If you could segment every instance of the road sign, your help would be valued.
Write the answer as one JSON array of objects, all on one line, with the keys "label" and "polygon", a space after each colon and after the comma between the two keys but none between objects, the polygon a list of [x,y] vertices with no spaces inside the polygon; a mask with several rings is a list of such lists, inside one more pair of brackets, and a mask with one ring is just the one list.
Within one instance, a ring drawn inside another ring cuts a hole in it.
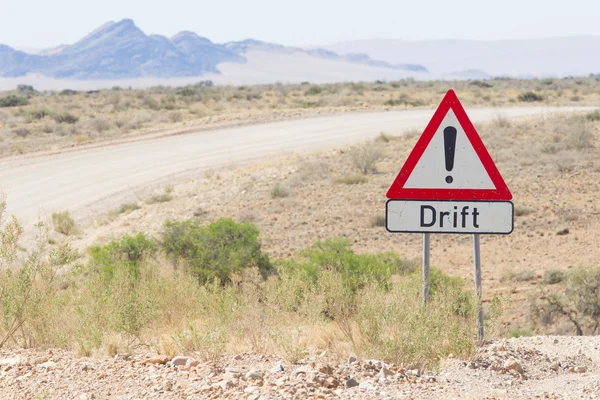
[{"label": "road sign", "polygon": [[486,201],[480,202],[470,201],[440,201],[398,200],[390,199],[387,204],[386,229],[390,232],[410,232],[478,234],[510,234],[513,229],[514,209],[511,201]]},{"label": "road sign", "polygon": [[387,193],[387,197],[393,199],[446,200],[512,200],[512,195],[462,106],[454,92],[449,90]]},{"label": "road sign", "polygon": [[449,90],[387,193],[386,214],[386,229],[390,232],[422,232],[424,237],[423,244],[423,306],[428,303],[430,256],[430,233],[473,234],[475,287],[478,300],[478,339],[482,342],[484,335],[484,317],[482,301],[480,242],[479,234],[508,234],[513,231],[514,209],[511,193],[453,90]]}]

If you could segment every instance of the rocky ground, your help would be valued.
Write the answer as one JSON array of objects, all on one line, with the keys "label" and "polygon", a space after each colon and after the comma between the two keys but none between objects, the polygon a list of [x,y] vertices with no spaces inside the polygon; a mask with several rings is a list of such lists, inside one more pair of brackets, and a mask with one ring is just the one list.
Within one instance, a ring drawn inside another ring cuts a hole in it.
[{"label": "rocky ground", "polygon": [[422,371],[383,363],[377,360],[361,360],[355,357],[340,362],[330,359],[327,354],[292,365],[276,357],[253,354],[237,354],[213,363],[200,363],[191,356],[166,357],[154,354],[119,354],[110,359],[78,358],[71,353],[57,350],[0,352],[0,398],[5,399],[216,399],[421,399],[539,399],[600,399],[600,337],[577,337],[547,336],[500,340],[482,346],[472,360],[461,360],[451,356],[442,361],[439,371]]}]

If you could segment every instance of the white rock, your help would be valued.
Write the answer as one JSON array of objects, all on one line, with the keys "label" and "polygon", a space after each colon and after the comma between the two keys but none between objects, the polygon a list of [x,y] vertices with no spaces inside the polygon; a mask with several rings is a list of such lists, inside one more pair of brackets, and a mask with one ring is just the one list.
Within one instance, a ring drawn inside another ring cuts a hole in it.
[{"label": "white rock", "polygon": [[269,371],[273,373],[283,372],[285,369],[283,365],[281,364],[277,364]]},{"label": "white rock", "polygon": [[171,366],[185,366],[188,361],[188,360],[192,359],[190,357],[182,356],[175,356],[171,361]]},{"label": "white rock", "polygon": [[368,382],[361,382],[358,387],[361,389],[371,391],[375,390],[375,387],[371,384]]},{"label": "white rock", "polygon": [[248,379],[257,380],[261,380],[263,379],[263,375],[261,371],[255,370],[250,370],[245,374],[245,378]]},{"label": "white rock", "polygon": [[185,365],[192,368],[197,367],[200,363],[200,362],[192,358],[189,358],[186,363]]},{"label": "white rock", "polygon": [[57,365],[56,363],[51,361],[48,361],[44,363],[38,365],[37,368],[41,370],[47,370],[47,371],[55,369]]}]

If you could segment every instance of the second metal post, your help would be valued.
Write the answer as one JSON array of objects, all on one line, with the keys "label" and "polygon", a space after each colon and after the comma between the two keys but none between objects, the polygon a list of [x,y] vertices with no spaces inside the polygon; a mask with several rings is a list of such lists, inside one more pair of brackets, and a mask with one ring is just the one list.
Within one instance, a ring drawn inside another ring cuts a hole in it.
[{"label": "second metal post", "polygon": [[424,233],[423,238],[423,268],[422,272],[423,296],[423,307],[427,304],[428,300],[430,284],[430,233]]},{"label": "second metal post", "polygon": [[482,301],[481,267],[480,246],[480,239],[479,234],[473,234],[474,260],[474,276],[477,301],[478,312],[477,333],[478,340],[481,344],[484,338],[484,319]]}]

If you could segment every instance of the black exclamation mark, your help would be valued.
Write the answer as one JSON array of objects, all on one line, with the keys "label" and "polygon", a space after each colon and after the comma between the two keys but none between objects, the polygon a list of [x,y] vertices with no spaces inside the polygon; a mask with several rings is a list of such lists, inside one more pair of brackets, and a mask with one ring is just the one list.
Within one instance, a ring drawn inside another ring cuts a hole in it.
[{"label": "black exclamation mark", "polygon": [[[444,129],[444,139],[445,159],[446,171],[451,172],[454,166],[455,151],[457,132],[456,128],[452,126],[449,126]],[[452,184],[453,180],[452,176],[448,175],[445,179],[448,184]]]}]

